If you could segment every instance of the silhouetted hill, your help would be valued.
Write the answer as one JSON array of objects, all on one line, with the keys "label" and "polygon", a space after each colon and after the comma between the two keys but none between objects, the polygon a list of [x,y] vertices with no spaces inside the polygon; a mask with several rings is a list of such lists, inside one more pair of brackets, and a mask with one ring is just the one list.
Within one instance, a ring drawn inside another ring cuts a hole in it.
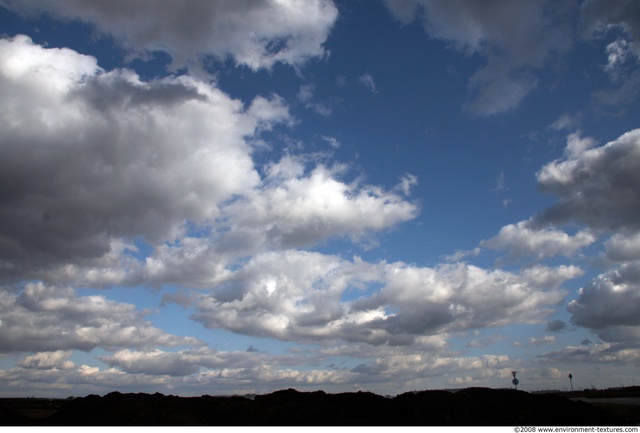
[{"label": "silhouetted hill", "polygon": [[89,426],[168,426],[191,425],[230,426],[319,426],[323,425],[360,426],[374,426],[395,425],[399,426],[458,425],[478,426],[485,425],[630,425],[629,420],[599,406],[552,394],[532,394],[521,391],[480,388],[469,388],[454,393],[446,391],[428,391],[405,393],[390,399],[368,392],[329,394],[322,391],[304,392],[288,389],[250,399],[242,397],[178,397],[159,394],[124,394],[113,392],[102,397],[95,395],[62,401],[58,410],[50,416],[38,418],[27,417],[0,403],[0,424],[5,425]]}]

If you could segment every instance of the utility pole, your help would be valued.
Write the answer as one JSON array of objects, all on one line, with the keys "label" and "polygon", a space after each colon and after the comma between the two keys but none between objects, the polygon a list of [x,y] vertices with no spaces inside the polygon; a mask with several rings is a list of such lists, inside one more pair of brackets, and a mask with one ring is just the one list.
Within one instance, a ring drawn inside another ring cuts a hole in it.
[{"label": "utility pole", "polygon": [[572,395],[572,397],[574,392],[573,389],[572,380],[573,376],[570,372],[568,376],[568,377],[570,381]]}]

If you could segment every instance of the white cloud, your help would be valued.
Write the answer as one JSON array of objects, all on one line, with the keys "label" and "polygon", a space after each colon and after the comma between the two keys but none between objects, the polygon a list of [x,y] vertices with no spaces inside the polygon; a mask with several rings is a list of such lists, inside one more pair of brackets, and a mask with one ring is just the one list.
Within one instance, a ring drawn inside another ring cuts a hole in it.
[{"label": "white cloud", "polygon": [[571,115],[566,113],[562,115],[551,124],[550,127],[555,130],[575,130],[578,126],[581,120],[581,114]]},{"label": "white cloud", "polygon": [[329,116],[332,112],[331,108],[327,105],[323,103],[315,101],[314,98],[315,86],[312,84],[307,84],[302,86],[301,86],[297,95],[297,99],[307,108],[312,110],[321,115],[325,116]]},{"label": "white cloud", "polygon": [[298,67],[309,59],[326,55],[323,46],[338,15],[337,9],[331,0],[296,0],[257,2],[249,0],[219,1],[188,1],[184,2],[164,1],[137,1],[133,4],[125,0],[106,1],[34,1],[20,2],[7,0],[5,6],[28,15],[46,13],[65,20],[78,20],[94,25],[99,32],[111,36],[133,55],[144,58],[156,51],[164,51],[173,57],[173,68],[197,64],[206,56],[211,55],[223,60],[229,55],[239,64],[245,65],[254,70],[272,67],[277,61]]},{"label": "white cloud", "polygon": [[71,355],[72,351],[57,350],[59,351],[47,352],[41,352],[25,357],[20,364],[21,367],[26,368],[32,368],[46,370],[54,369],[59,370],[68,370],[74,368],[75,364],[68,359]]},{"label": "white cloud", "polygon": [[369,90],[373,93],[378,93],[378,90],[374,80],[371,74],[367,73],[365,73],[358,78],[358,83]]},{"label": "white cloud", "polygon": [[617,39],[617,40],[608,44],[606,49],[608,56],[608,61],[604,68],[614,82],[620,80],[621,76],[624,72],[623,69],[629,55],[629,42],[624,39]]},{"label": "white cloud", "polygon": [[[408,345],[414,342],[417,337],[518,323],[539,323],[555,310],[551,306],[561,301],[567,293],[558,288],[565,280],[577,277],[582,271],[574,267],[545,268],[536,266],[519,274],[500,271],[490,271],[462,264],[430,268],[420,268],[399,263],[377,265],[355,260],[351,262],[315,253],[290,251],[258,255],[208,294],[202,295],[195,305],[198,311],[194,318],[210,328],[222,328],[245,334],[267,336],[285,340],[306,339],[315,340],[340,339],[350,342],[366,342],[372,344]],[[362,295],[351,301],[343,300],[344,293],[362,289]]]},{"label": "white cloud", "polygon": [[[68,50],[48,49],[33,44],[29,38],[21,36],[0,42],[0,86],[5,102],[0,109],[0,149],[6,157],[0,162],[0,259],[6,280],[37,278],[56,284],[79,284],[95,286],[175,283],[200,287],[214,284],[237,259],[274,247],[300,247],[338,236],[363,241],[374,232],[384,230],[415,217],[419,208],[402,196],[381,187],[343,182],[346,166],[308,165],[310,158],[287,156],[265,166],[265,177],[260,176],[252,158],[251,139],[279,124],[291,125],[294,121],[280,96],[256,97],[247,108],[209,84],[185,76],[145,82],[129,70],[103,71],[92,58]],[[416,180],[407,175],[398,187],[406,194]],[[139,240],[152,250],[141,259],[134,239]]]},{"label": "white cloud", "polygon": [[321,138],[326,142],[333,148],[336,149],[340,148],[341,144],[335,137],[327,136],[322,136]]},{"label": "white cloud", "polygon": [[405,196],[409,196],[412,188],[418,185],[418,180],[417,176],[410,174],[405,174],[400,180],[398,187],[398,189],[402,191]]},{"label": "white cloud", "polygon": [[88,351],[98,347],[131,347],[195,345],[200,344],[196,339],[189,337],[181,337],[168,334],[144,320],[142,314],[136,310],[134,305],[111,301],[102,296],[77,296],[72,289],[46,286],[41,283],[27,283],[22,290],[16,291],[4,289],[0,290],[0,314],[2,318],[0,337],[0,346],[3,353],[35,351],[36,352],[55,352],[48,355],[35,355],[24,362],[38,369],[62,360],[66,351],[74,349]]},{"label": "white cloud", "polygon": [[569,257],[573,256],[582,248],[591,244],[596,240],[595,236],[587,231],[581,231],[572,236],[562,231],[550,228],[533,228],[530,220],[504,226],[496,236],[480,243],[481,247],[497,250],[507,250],[510,258],[514,260],[532,256],[540,260],[558,255]]},{"label": "white cloud", "polygon": [[391,192],[372,186],[345,183],[339,180],[341,166],[328,167],[318,164],[307,174],[302,162],[292,157],[285,157],[281,161],[270,166],[263,186],[245,194],[245,199],[236,201],[227,208],[226,213],[233,221],[234,227],[255,239],[262,239],[265,244],[284,247],[303,246],[336,236],[347,236],[356,240],[371,231],[379,231],[414,218],[418,210],[416,205]]},{"label": "white cloud", "polygon": [[488,336],[474,339],[470,341],[466,344],[466,347],[477,348],[482,348],[490,346],[506,339],[505,335],[496,334]]},{"label": "white cloud", "polygon": [[513,342],[513,345],[517,347],[538,347],[552,343],[556,342],[556,337],[552,336],[544,336],[542,337],[532,337],[528,340],[524,342],[520,341]]}]

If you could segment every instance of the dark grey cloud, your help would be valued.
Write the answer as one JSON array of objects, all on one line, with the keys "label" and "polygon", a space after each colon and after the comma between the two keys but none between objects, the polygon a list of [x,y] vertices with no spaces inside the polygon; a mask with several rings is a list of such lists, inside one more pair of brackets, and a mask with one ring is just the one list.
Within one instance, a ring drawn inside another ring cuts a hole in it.
[{"label": "dark grey cloud", "polygon": [[585,0],[581,6],[580,20],[581,30],[584,32],[585,36],[592,37],[607,31],[612,27],[618,26],[632,38],[636,43],[640,42],[640,5],[635,0],[620,0],[613,2],[605,0]]},{"label": "dark grey cloud", "polygon": [[565,327],[567,326],[565,322],[560,320],[553,320],[555,321],[548,322],[547,326],[545,330],[547,332],[559,332],[567,328]]},{"label": "dark grey cloud", "polygon": [[622,110],[633,106],[640,96],[640,68],[638,67],[640,59],[640,7],[635,0],[623,0],[612,2],[600,0],[587,0],[581,4],[580,19],[581,32],[585,38],[616,38],[607,47],[606,54],[608,58],[604,68],[611,78],[611,87],[595,92],[592,96],[600,108],[609,114],[618,114]]},{"label": "dark grey cloud", "polygon": [[[270,68],[276,62],[299,66],[312,57],[322,57],[326,54],[323,46],[338,15],[338,11],[331,0],[309,0],[301,4],[294,2],[264,2],[249,0],[226,0],[220,1],[192,0],[177,2],[168,0],[131,2],[124,0],[117,0],[106,2],[90,0],[38,1],[22,1],[4,0],[4,6],[26,15],[32,16],[46,13],[55,18],[63,20],[78,20],[95,26],[98,34],[111,36],[134,56],[145,58],[157,51],[167,52],[173,59],[173,68],[191,65],[197,70],[204,57],[211,56],[224,60],[229,56],[238,64],[243,64],[253,69]],[[300,14],[301,5],[306,10]]]},{"label": "dark grey cloud", "polygon": [[638,244],[640,205],[640,130],[633,130],[602,146],[597,146],[594,140],[581,137],[579,133],[569,135],[564,157],[546,165],[536,174],[541,190],[558,197],[557,203],[542,211],[531,220],[532,225],[545,226],[549,224],[559,226],[575,224],[588,227],[592,233],[610,236],[604,244],[605,248],[602,264],[608,268],[580,289],[577,298],[567,304],[573,324],[594,330],[603,341],[619,341],[629,329],[640,329],[640,248]]},{"label": "dark grey cloud", "polygon": [[596,330],[601,330],[609,327],[620,326],[640,326],[640,266],[636,263],[622,265],[596,277],[580,290],[578,298],[568,303],[568,309],[572,316],[572,323]]},{"label": "dark grey cloud", "polygon": [[569,346],[563,349],[544,353],[535,357],[540,361],[549,364],[565,363],[570,364],[587,363],[623,365],[639,365],[639,361],[640,349],[631,349],[624,345],[607,343],[601,343],[588,346],[583,345],[579,347],[573,346]]},{"label": "dark grey cloud", "polygon": [[628,230],[635,231],[640,229],[640,143],[640,130],[634,130],[626,133],[615,140],[601,147],[593,147],[593,143],[587,143],[576,134],[570,136],[565,158],[545,165],[537,174],[538,183],[541,190],[557,197],[558,202],[542,212],[534,218],[534,222],[559,225],[575,222],[585,224],[594,230]]}]

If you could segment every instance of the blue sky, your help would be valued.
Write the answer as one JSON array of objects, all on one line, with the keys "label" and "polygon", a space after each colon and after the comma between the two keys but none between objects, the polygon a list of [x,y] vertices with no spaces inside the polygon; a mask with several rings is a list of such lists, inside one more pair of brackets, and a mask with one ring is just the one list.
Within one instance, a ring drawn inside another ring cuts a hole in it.
[{"label": "blue sky", "polygon": [[457,1],[409,0],[341,1],[99,2],[2,0],[0,4],[0,282],[0,392],[4,396],[63,396],[124,392],[157,392],[180,395],[265,393],[285,388],[339,392],[364,390],[387,395],[422,389],[511,386],[512,371],[517,371],[521,390],[567,389],[569,372],[577,388],[631,385],[640,379],[640,129],[640,8],[634,1]]}]

